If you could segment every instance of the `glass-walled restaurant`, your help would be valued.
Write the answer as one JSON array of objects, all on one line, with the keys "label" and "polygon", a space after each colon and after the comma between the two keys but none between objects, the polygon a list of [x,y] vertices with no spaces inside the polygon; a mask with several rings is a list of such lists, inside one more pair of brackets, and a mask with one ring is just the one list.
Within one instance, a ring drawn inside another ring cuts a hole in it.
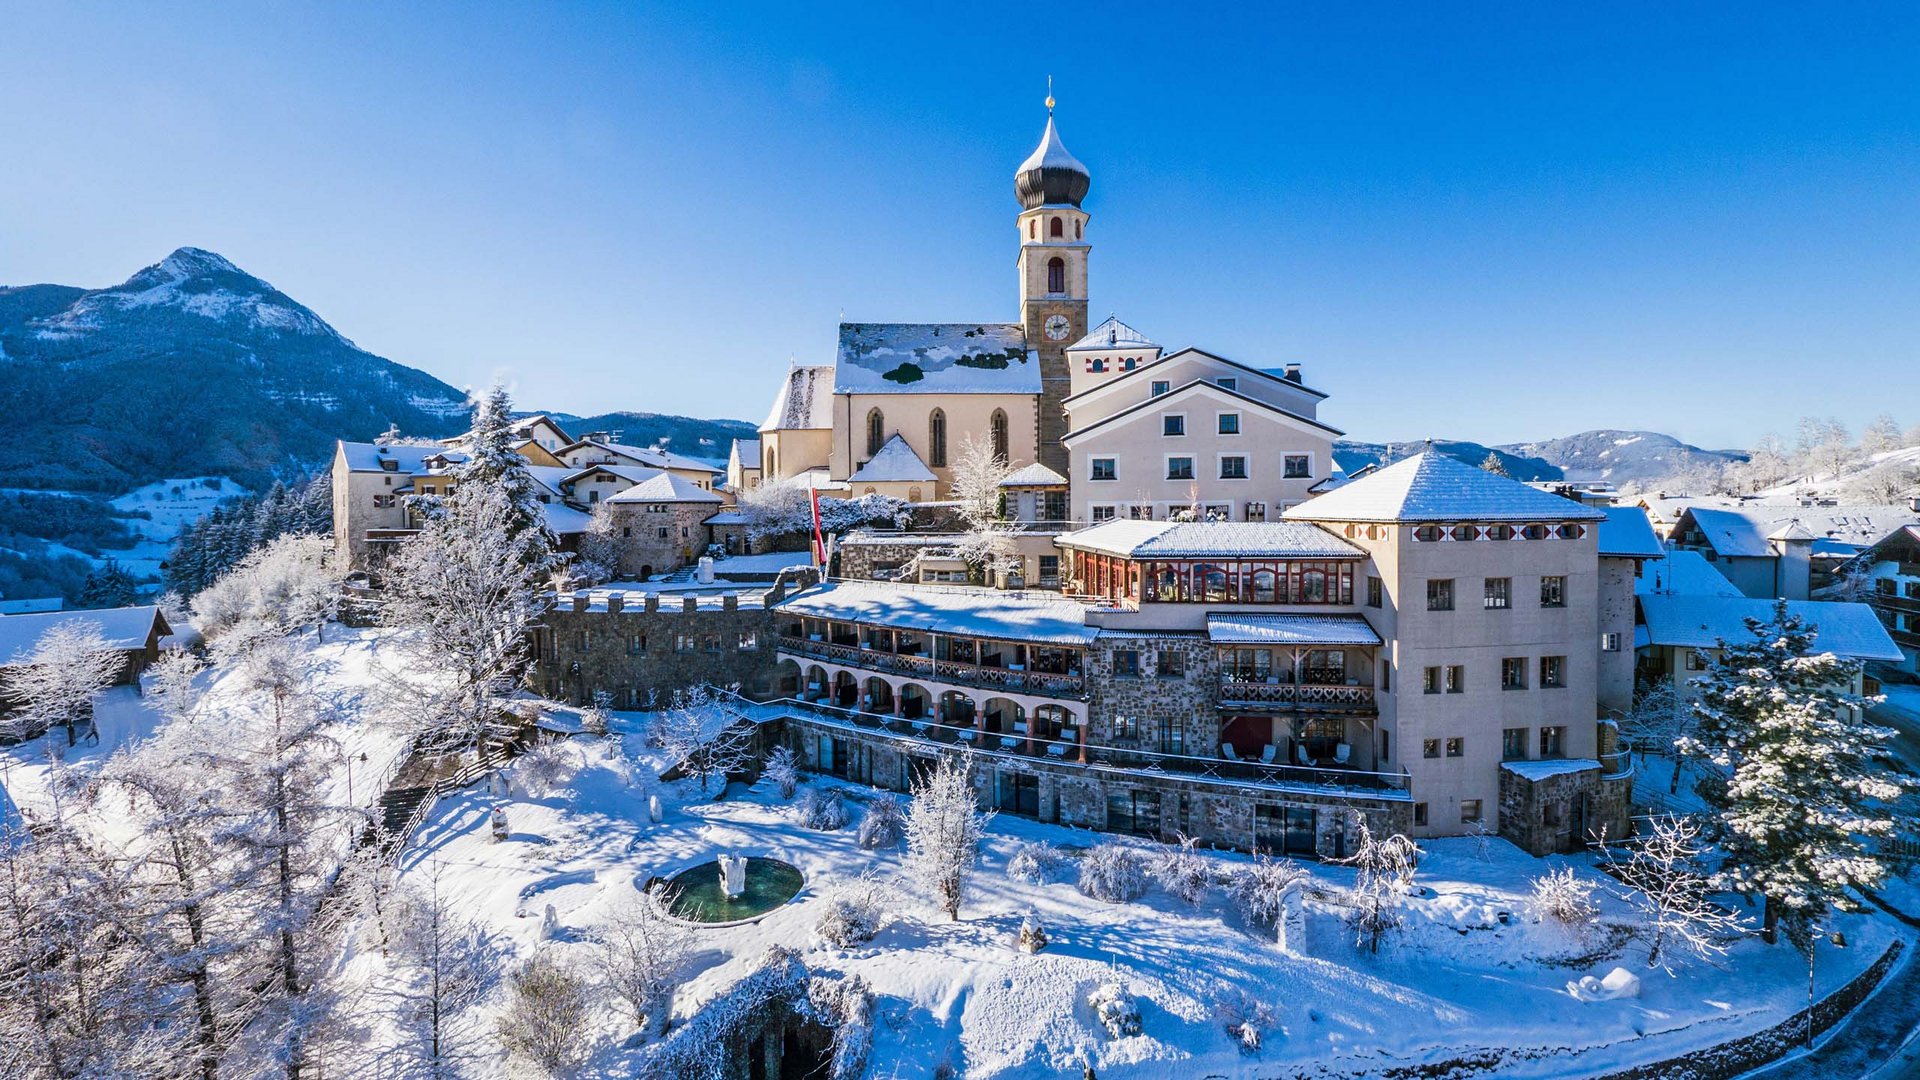
[{"label": "glass-walled restaurant", "polygon": [[1083,595],[1128,602],[1305,605],[1352,605],[1357,560],[1170,560],[1138,561],[1114,555],[1082,551],[1073,554],[1068,591]]}]

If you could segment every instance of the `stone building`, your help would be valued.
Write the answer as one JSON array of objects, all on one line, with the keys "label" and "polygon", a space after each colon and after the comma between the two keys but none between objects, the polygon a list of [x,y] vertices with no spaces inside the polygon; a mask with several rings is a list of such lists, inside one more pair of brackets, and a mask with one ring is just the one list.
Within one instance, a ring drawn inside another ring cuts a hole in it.
[{"label": "stone building", "polygon": [[598,690],[609,694],[616,709],[639,709],[669,701],[674,692],[704,683],[722,687],[738,684],[745,695],[770,696],[775,663],[770,618],[759,590],[702,596],[593,590],[577,592],[555,603],[534,633],[532,684],[549,698],[583,704]]},{"label": "stone building", "polygon": [[724,501],[721,496],[677,475],[662,472],[605,500],[619,540],[619,576],[643,579],[696,561],[711,540],[705,522],[719,511]]}]

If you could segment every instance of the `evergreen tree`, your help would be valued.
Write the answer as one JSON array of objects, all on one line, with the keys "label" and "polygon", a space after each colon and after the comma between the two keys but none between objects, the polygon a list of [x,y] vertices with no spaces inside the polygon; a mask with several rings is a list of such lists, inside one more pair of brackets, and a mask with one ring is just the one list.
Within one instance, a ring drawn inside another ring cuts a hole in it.
[{"label": "evergreen tree", "polygon": [[[540,569],[549,570],[559,564],[556,539],[548,528],[535,483],[525,460],[513,449],[511,401],[504,387],[496,383],[484,399],[475,405],[473,429],[462,447],[467,458],[453,469],[457,487],[475,484],[497,487],[506,498],[509,511],[508,538],[521,557]],[[518,543],[524,534],[533,538],[533,542]]]},{"label": "evergreen tree", "polygon": [[1487,456],[1480,465],[1481,469],[1498,476],[1512,478],[1510,473],[1496,451],[1489,451]]},{"label": "evergreen tree", "polygon": [[1891,834],[1895,826],[1889,805],[1908,783],[1882,772],[1872,755],[1895,733],[1866,722],[1862,708],[1871,702],[1851,692],[1862,663],[1813,650],[1814,629],[1779,602],[1770,621],[1746,619],[1751,638],[1722,642],[1721,655],[1699,683],[1703,693],[1694,707],[1699,729],[1679,744],[1683,750],[1703,756],[1717,766],[1723,777],[1702,788],[1716,807],[1723,861],[1715,884],[1764,897],[1766,934],[1771,942],[1775,924],[1784,919],[1796,941],[1829,909],[1853,910],[1856,905],[1850,890],[1879,884],[1886,870],[1865,844],[1869,838]]},{"label": "evergreen tree", "polygon": [[88,609],[125,607],[133,605],[138,599],[137,581],[115,560],[110,559],[87,576],[79,600],[79,607]]}]

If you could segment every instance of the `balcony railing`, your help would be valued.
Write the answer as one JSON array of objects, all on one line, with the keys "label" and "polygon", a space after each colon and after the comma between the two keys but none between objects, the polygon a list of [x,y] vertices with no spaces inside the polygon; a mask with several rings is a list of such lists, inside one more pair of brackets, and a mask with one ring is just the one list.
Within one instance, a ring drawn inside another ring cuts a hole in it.
[{"label": "balcony railing", "polygon": [[922,747],[966,748],[986,758],[1047,760],[1098,773],[1119,774],[1115,778],[1187,779],[1247,785],[1268,789],[1339,797],[1405,800],[1411,798],[1407,774],[1329,767],[1274,765],[1080,744],[1072,741],[997,735],[979,728],[940,724],[923,719],[911,720],[823,703],[784,698],[751,705],[753,711],[770,710],[812,723],[825,724]]},{"label": "balcony railing", "polygon": [[868,669],[986,688],[1053,696],[1082,697],[1086,692],[1085,678],[1079,675],[1017,670],[946,660],[937,660],[923,655],[905,654],[783,635],[777,644],[781,650],[807,657]]},{"label": "balcony railing", "polygon": [[1373,687],[1329,684],[1269,682],[1261,679],[1242,679],[1228,675],[1221,678],[1219,699],[1222,705],[1249,706],[1264,709],[1372,713],[1376,711]]}]

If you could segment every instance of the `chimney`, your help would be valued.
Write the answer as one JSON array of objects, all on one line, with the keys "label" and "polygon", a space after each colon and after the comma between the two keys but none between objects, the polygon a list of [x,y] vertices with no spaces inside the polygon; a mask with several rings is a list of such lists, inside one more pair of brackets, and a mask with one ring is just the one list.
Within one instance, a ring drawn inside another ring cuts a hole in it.
[{"label": "chimney", "polygon": [[1287,381],[1298,384],[1302,383],[1301,365],[1298,363],[1286,363],[1283,369],[1284,373],[1283,378]]}]

